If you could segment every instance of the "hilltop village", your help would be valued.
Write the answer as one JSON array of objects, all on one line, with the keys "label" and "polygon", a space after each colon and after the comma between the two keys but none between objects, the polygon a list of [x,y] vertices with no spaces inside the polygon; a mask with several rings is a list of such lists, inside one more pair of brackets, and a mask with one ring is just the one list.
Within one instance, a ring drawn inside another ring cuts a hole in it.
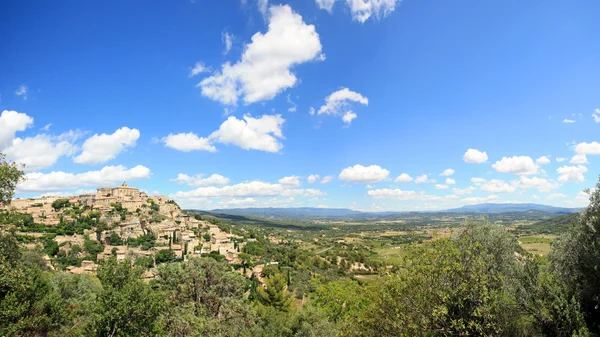
[{"label": "hilltop village", "polygon": [[[238,256],[245,243],[253,240],[222,231],[217,225],[204,221],[197,215],[191,216],[182,211],[175,202],[162,195],[152,196],[124,182],[121,186],[97,188],[97,194],[88,194],[68,197],[50,196],[14,199],[4,208],[10,211],[29,215],[32,222],[49,228],[67,228],[63,232],[53,238],[63,255],[72,255],[72,250],[79,251],[88,241],[95,240],[103,245],[103,250],[97,253],[96,260],[104,259],[110,256],[116,256],[119,261],[127,258],[152,257],[156,255],[182,259],[189,255],[219,254],[229,263],[242,263]],[[80,267],[72,266],[66,268],[73,273],[93,273],[96,268],[95,262],[83,260]],[[18,233],[38,237],[45,235],[31,231]],[[79,225],[85,227],[87,222],[92,225],[76,234]]]}]

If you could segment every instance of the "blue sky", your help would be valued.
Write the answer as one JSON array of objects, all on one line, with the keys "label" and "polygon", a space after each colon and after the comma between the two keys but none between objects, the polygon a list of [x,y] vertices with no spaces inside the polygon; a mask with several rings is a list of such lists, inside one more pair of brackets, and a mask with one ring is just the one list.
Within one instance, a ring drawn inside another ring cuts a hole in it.
[{"label": "blue sky", "polygon": [[347,207],[364,210],[410,210],[441,209],[479,202],[533,202],[564,206],[582,206],[588,202],[581,190],[595,185],[600,167],[600,47],[597,20],[599,1],[517,1],[311,0],[283,1],[248,0],[206,1],[64,1],[57,3],[26,1],[0,3],[2,53],[0,59],[0,150],[11,159],[27,164],[27,181],[19,185],[18,197],[89,192],[102,185],[119,185],[123,180],[150,193],[168,194],[184,207],[207,209],[227,207],[298,206]]}]

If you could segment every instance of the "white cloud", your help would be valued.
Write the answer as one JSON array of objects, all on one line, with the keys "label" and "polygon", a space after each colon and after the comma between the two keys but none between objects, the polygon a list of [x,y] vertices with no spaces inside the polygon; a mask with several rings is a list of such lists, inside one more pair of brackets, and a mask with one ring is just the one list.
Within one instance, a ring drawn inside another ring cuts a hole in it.
[{"label": "white cloud", "polygon": [[25,85],[20,85],[15,92],[16,95],[21,97],[24,99],[22,100],[27,100],[28,96],[28,87]]},{"label": "white cloud", "polygon": [[45,131],[46,131],[46,132],[50,130],[50,128],[52,125],[52,123],[48,123],[50,124],[47,124],[39,130]]},{"label": "white cloud", "polygon": [[[268,30],[265,34],[258,32],[252,36],[252,42],[245,46],[241,60],[232,65],[228,62],[224,63],[220,72],[204,79],[199,84],[203,95],[209,98],[228,105],[235,105],[241,95],[246,104],[273,99],[280,92],[295,85],[298,79],[291,70],[294,66],[311,61],[323,59],[321,52],[322,48],[319,37],[314,26],[305,24],[301,16],[293,11],[289,5],[277,6],[273,5],[269,9],[268,21],[269,20]],[[261,1],[259,8],[266,8],[267,1]]]},{"label": "white cloud", "polygon": [[[394,11],[396,6],[402,0],[346,0],[346,3],[350,9],[353,20],[363,23],[369,19],[373,14],[376,18],[380,19],[385,17]],[[316,3],[319,8],[326,10],[331,14],[335,0],[316,0]]]},{"label": "white cloud", "polygon": [[564,198],[568,197],[564,194],[560,193],[554,193],[550,195],[546,198],[549,199],[556,199]]},{"label": "white cloud", "polygon": [[596,108],[592,116],[594,120],[596,123],[600,123],[600,108]]},{"label": "white cloud", "polygon": [[314,189],[296,189],[279,183],[275,184],[261,181],[251,181],[232,185],[228,185],[220,187],[211,186],[205,187],[200,187],[191,191],[179,191],[172,196],[178,198],[193,198],[204,197],[211,198],[234,197],[262,197],[283,196],[287,197],[296,196],[319,196],[323,194],[320,190]]},{"label": "white cloud", "polygon": [[291,100],[290,95],[291,94],[288,94],[286,99],[287,101],[291,106],[292,107],[288,108],[288,112],[296,112],[297,110],[297,105]]},{"label": "white cloud", "polygon": [[500,198],[496,195],[490,195],[486,197],[472,197],[461,199],[464,202],[468,204],[472,204],[483,203],[493,201],[498,199]]},{"label": "white cloud", "polygon": [[323,177],[323,178],[320,183],[322,184],[326,184],[332,181],[335,178],[332,176],[327,176]]},{"label": "white cloud", "polygon": [[532,199],[535,200],[541,199],[540,198],[540,197],[536,195],[532,195]]},{"label": "white cloud", "polygon": [[449,168],[445,170],[444,170],[442,174],[439,175],[441,176],[452,176],[455,172],[456,171],[450,168]]},{"label": "white cloud", "polygon": [[199,186],[220,185],[224,185],[229,183],[229,179],[221,175],[217,174],[213,174],[208,177],[204,178],[202,174],[191,176],[184,174],[179,173],[176,178],[170,181],[180,184],[186,184],[189,186]]},{"label": "white cloud", "polygon": [[586,154],[577,154],[573,156],[570,161],[571,164],[587,164],[588,162]]},{"label": "white cloud", "polygon": [[307,177],[307,182],[311,184],[315,183],[319,178],[319,175],[313,174],[312,174]]},{"label": "white cloud", "polygon": [[25,165],[25,171],[34,171],[50,167],[56,163],[59,157],[66,155],[73,155],[78,148],[68,141],[57,141],[57,137],[53,137],[44,134],[40,134],[33,137],[23,138],[15,138],[10,147],[3,150],[7,158],[14,161]]},{"label": "white cloud", "polygon": [[583,142],[578,144],[574,147],[575,151],[579,154],[594,155],[600,155],[600,143],[596,142],[586,143],[588,142]]},{"label": "white cloud", "polygon": [[[590,193],[589,193],[586,191],[581,191],[576,195],[575,199],[575,203],[580,206],[582,207],[586,207],[590,202]],[[591,192],[593,192],[593,190],[588,191]]]},{"label": "white cloud", "polygon": [[384,199],[407,200],[442,200],[443,198],[439,196],[429,195],[422,193],[418,193],[414,191],[410,190],[392,189],[378,189],[374,190],[369,190],[367,193],[368,196],[379,199]]},{"label": "white cloud", "polygon": [[456,182],[455,180],[451,178],[447,178],[445,181],[445,184],[449,185],[453,185],[457,183]]},{"label": "white cloud", "polygon": [[426,174],[422,174],[424,175],[417,176],[414,181],[416,184],[429,183],[435,183],[435,180],[431,179],[428,179],[428,175]]},{"label": "white cloud", "polygon": [[397,183],[404,183],[412,181],[413,179],[411,176],[405,173],[403,173],[397,177],[395,181]]},{"label": "white cloud", "polygon": [[301,184],[300,180],[298,176],[287,176],[278,180],[278,183],[285,186],[293,187],[297,187],[301,185]]},{"label": "white cloud", "polygon": [[483,163],[487,161],[488,159],[487,153],[485,151],[483,152],[480,151],[475,149],[468,149],[465,153],[463,157],[463,160],[468,163]]},{"label": "white cloud", "polygon": [[212,143],[216,141],[225,144],[231,144],[246,150],[259,150],[269,152],[278,152],[283,146],[280,141],[283,137],[282,130],[282,126],[285,121],[280,115],[264,115],[259,118],[255,118],[246,114],[241,120],[231,116],[220,125],[219,129],[215,131],[208,137],[200,137],[193,133],[189,133],[171,134],[164,138],[165,145],[180,151],[186,151],[201,150],[213,152],[217,150]]},{"label": "white cloud", "polygon": [[555,159],[557,163],[558,161],[559,163],[564,161],[567,159],[562,157],[558,157]]},{"label": "white cloud", "polygon": [[343,115],[342,119],[346,124],[350,124],[350,122],[358,116],[355,113],[349,110],[351,103],[359,103],[363,105],[368,105],[368,99],[359,93],[352,91],[347,88],[343,88],[334,92],[325,98],[325,104],[321,106],[317,112],[317,115],[323,115],[321,114],[337,116]]},{"label": "white cloud", "polygon": [[473,191],[477,189],[476,188],[472,186],[462,189],[458,188],[453,188],[452,193],[453,191],[453,194],[458,196],[459,195],[472,194]]},{"label": "white cloud", "polygon": [[198,150],[213,152],[217,151],[208,138],[199,137],[195,134],[190,132],[191,133],[170,134],[163,139],[165,146],[181,151],[186,152]]},{"label": "white cloud", "polygon": [[263,16],[263,17],[267,15],[268,1],[269,0],[257,0],[257,4],[258,10]]},{"label": "white cloud", "polygon": [[511,182],[513,186],[523,189],[536,189],[542,192],[547,192],[551,190],[556,189],[560,187],[558,183],[543,178],[535,177],[529,178],[525,176],[521,176],[519,180]]},{"label": "white cloud", "polygon": [[565,119],[561,122],[567,124],[575,123],[577,121],[569,119]]},{"label": "white cloud", "polygon": [[198,62],[193,66],[195,67],[190,68],[189,77],[193,77],[202,73],[209,72],[210,70],[210,68],[206,67],[202,62]]},{"label": "white cloud", "polygon": [[283,138],[282,130],[282,126],[285,121],[280,115],[264,115],[258,119],[245,114],[242,120],[232,116],[222,123],[219,129],[211,134],[209,139],[217,141],[224,144],[232,144],[246,150],[259,150],[269,152],[278,152],[283,146],[279,140]]},{"label": "white cloud", "polygon": [[228,32],[224,31],[222,34],[222,41],[224,45],[225,49],[224,48],[223,54],[228,54],[231,49],[233,44],[234,36],[233,34],[229,34]]},{"label": "white cloud", "polygon": [[336,0],[315,0],[316,4],[319,9],[323,9],[329,12],[330,13],[332,13],[333,7]]},{"label": "white cloud", "polygon": [[343,122],[348,125],[350,125],[353,119],[357,118],[357,115],[351,111],[347,111],[342,117]]},{"label": "white cloud", "polygon": [[338,179],[345,181],[357,183],[372,183],[381,181],[387,178],[390,172],[388,170],[384,169],[377,165],[372,165],[367,167],[357,164],[357,165],[343,169],[339,175]]},{"label": "white cloud", "polygon": [[55,171],[48,173],[35,172],[26,174],[26,180],[18,185],[17,190],[20,192],[40,192],[57,191],[81,188],[85,186],[96,186],[112,185],[127,180],[146,179],[150,177],[150,170],[146,167],[139,165],[130,169],[120,165],[118,166],[107,166],[97,171],[90,171],[76,174],[59,171]]},{"label": "white cloud", "polygon": [[512,173],[522,175],[537,174],[538,170],[538,166],[534,163],[533,159],[527,156],[515,156],[511,157],[504,157],[491,166],[498,172],[505,173]]},{"label": "white cloud", "polygon": [[20,113],[16,111],[3,110],[0,116],[0,149],[4,148],[11,145],[13,140],[17,131],[23,131],[29,127],[33,126],[33,118],[24,113]]},{"label": "white cloud", "polygon": [[579,165],[577,166],[565,166],[561,167],[556,170],[559,175],[558,182],[573,182],[580,183],[584,181],[584,175],[588,170],[585,166]]},{"label": "white cloud", "polygon": [[502,180],[497,179],[493,179],[489,181],[488,181],[481,186],[480,189],[485,192],[498,193],[511,193],[515,191],[516,187],[510,185],[504,181]]},{"label": "white cloud", "polygon": [[472,180],[470,181],[476,184],[481,184],[486,182],[487,180],[485,178],[473,177],[469,180]]},{"label": "white cloud", "polygon": [[127,127],[122,127],[114,132],[113,134],[96,134],[86,140],[82,146],[83,150],[81,154],[74,158],[74,162],[85,164],[95,164],[104,163],[114,158],[126,148],[135,146],[140,133],[137,129],[131,129]]},{"label": "white cloud", "polygon": [[436,189],[440,190],[444,189],[448,189],[449,187],[448,185],[440,184],[436,184],[435,187]]},{"label": "white cloud", "polygon": [[536,161],[537,164],[542,164],[540,165],[549,164],[551,162],[549,158],[545,156],[544,156],[537,158]]},{"label": "white cloud", "polygon": [[310,107],[309,109],[309,113],[312,117],[315,113],[315,109],[314,107]]}]

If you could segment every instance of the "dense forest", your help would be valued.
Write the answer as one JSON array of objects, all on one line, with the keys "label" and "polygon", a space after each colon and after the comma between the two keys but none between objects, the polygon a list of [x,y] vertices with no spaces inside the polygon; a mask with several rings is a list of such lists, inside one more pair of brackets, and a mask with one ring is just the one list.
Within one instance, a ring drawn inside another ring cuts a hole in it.
[{"label": "dense forest", "polygon": [[[253,277],[249,279],[236,272],[231,265],[210,256],[174,260],[156,261],[156,277],[148,280],[143,277],[148,267],[147,261],[111,258],[101,261],[96,275],[78,275],[50,270],[40,249],[25,249],[14,230],[0,233],[0,336],[358,336],[597,336],[600,331],[600,183],[590,196],[590,205],[577,216],[576,222],[553,244],[547,257],[530,254],[521,248],[516,237],[502,226],[483,221],[468,221],[450,236],[433,241],[427,245],[416,245],[406,255],[402,264],[367,282],[341,277],[322,277],[309,268],[305,274],[308,289],[299,297],[296,284],[302,259],[332,265],[327,260],[306,256],[297,256],[294,250],[280,250],[279,260],[287,263],[263,269],[264,285]],[[19,168],[8,162],[2,162],[0,168],[0,202],[9,201],[21,174]],[[245,255],[266,254],[257,243],[246,248]],[[344,276],[344,270],[334,269]]]}]

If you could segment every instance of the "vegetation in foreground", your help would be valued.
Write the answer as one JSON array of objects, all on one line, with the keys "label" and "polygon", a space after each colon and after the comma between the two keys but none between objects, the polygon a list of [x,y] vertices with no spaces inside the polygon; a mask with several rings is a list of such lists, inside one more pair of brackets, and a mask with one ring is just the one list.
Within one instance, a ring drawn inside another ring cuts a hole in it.
[{"label": "vegetation in foreground", "polygon": [[[149,281],[142,278],[147,266],[128,259],[120,262],[113,258],[102,261],[96,275],[78,275],[49,270],[39,250],[24,250],[13,231],[0,233],[0,335],[7,336],[461,336],[594,336],[600,334],[600,273],[600,182],[590,198],[590,206],[582,212],[575,226],[553,243],[547,258],[528,253],[519,244],[517,238],[503,227],[484,221],[468,222],[452,234],[407,250],[402,264],[371,281],[362,283],[343,277],[335,279],[308,273],[309,290],[299,301],[291,284],[296,276],[291,262],[286,268],[275,267],[263,269],[264,287],[254,278],[248,279],[233,270],[232,266],[208,257],[161,263],[156,268],[157,277]],[[0,171],[3,201],[10,199],[14,186],[8,179],[19,179],[20,174],[4,175],[7,163],[3,162]],[[245,254],[260,254],[260,244]]]}]

